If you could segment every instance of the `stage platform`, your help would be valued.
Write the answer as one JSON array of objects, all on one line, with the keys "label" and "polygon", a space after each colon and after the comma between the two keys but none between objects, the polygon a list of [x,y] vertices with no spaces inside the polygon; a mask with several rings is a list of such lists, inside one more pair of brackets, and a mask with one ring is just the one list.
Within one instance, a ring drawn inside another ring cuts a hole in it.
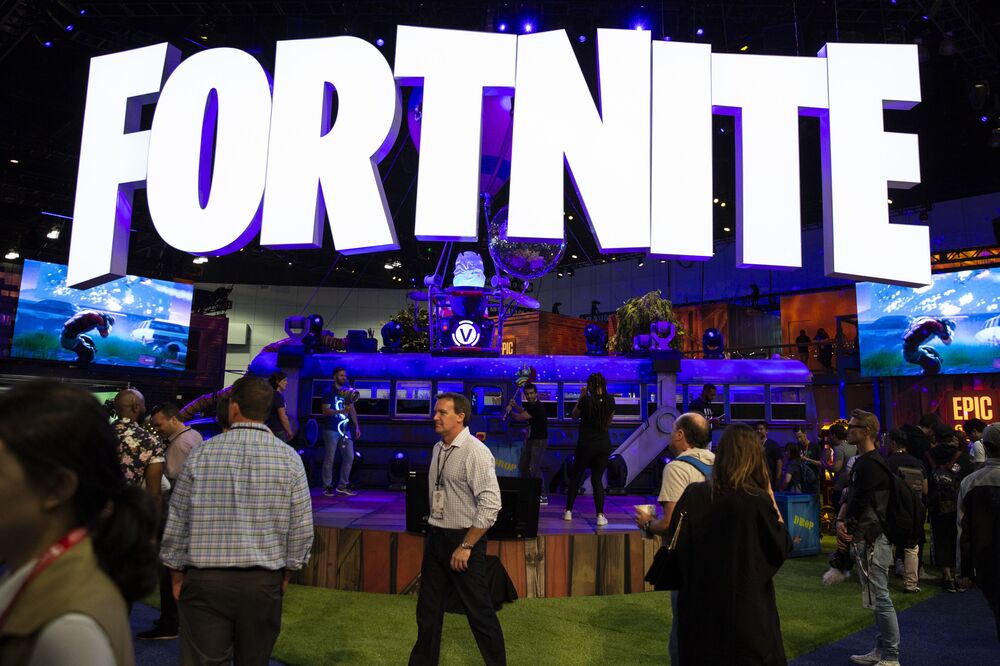
[{"label": "stage platform", "polygon": [[[610,524],[597,528],[592,495],[577,497],[573,522],[564,521],[565,496],[550,495],[548,505],[540,506],[538,538],[488,541],[487,552],[500,558],[520,597],[555,597],[634,593],[652,589],[642,579],[659,544],[659,539],[643,539],[633,522],[633,505],[655,503],[655,496],[605,496],[605,514]],[[405,532],[405,493],[382,490],[361,490],[358,495],[325,497],[320,490],[313,490],[315,537],[310,563],[300,575],[298,582],[313,586],[378,593],[405,594],[417,591],[424,536]]]}]

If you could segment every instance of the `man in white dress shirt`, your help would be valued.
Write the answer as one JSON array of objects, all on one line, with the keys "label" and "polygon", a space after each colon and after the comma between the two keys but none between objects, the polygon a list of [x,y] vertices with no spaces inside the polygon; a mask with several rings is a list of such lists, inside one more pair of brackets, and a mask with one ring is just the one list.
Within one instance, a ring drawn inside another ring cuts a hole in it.
[{"label": "man in white dress shirt", "polygon": [[410,656],[410,665],[438,664],[442,627],[446,603],[453,589],[457,591],[484,662],[490,666],[506,663],[503,633],[491,600],[486,577],[486,532],[495,522],[501,503],[493,455],[487,447],[470,433],[466,424],[471,415],[471,406],[464,394],[442,393],[435,404],[434,419],[435,430],[442,438],[434,447],[429,471],[430,527],[425,543],[417,608],[418,637]]}]

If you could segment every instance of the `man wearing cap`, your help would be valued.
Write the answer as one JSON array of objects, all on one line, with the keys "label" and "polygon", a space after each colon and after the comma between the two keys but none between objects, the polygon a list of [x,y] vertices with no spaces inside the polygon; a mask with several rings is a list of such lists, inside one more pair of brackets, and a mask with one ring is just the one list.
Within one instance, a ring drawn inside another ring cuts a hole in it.
[{"label": "man wearing cap", "polygon": [[1000,639],[1000,513],[995,509],[1000,503],[1000,423],[993,423],[984,429],[982,439],[987,458],[983,467],[963,479],[958,502],[959,540],[959,571],[965,587],[972,582],[981,589],[994,615],[998,639]]}]

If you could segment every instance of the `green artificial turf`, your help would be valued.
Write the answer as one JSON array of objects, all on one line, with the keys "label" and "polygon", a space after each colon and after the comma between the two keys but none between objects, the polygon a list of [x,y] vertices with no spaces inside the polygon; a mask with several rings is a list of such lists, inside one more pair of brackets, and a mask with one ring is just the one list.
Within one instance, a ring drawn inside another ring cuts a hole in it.
[{"label": "green artificial turf", "polygon": [[[671,613],[668,593],[652,592],[642,594],[551,599],[523,599],[508,605],[499,613],[505,636],[508,660],[511,664],[551,665],[586,664],[668,664],[667,643]],[[282,631],[272,657],[292,666],[328,664],[404,664],[416,636],[415,597],[348,592],[291,585],[285,598]],[[872,611],[862,609],[858,579],[824,588],[820,578],[828,566],[825,555],[787,560],[775,580],[786,655],[790,659],[872,624]],[[447,614],[444,628],[441,664],[480,664],[478,651],[464,616]],[[890,586],[896,608],[901,610],[937,594],[937,586],[927,585],[920,594],[903,594],[901,580],[892,576]],[[831,544],[824,539],[827,551]]]}]

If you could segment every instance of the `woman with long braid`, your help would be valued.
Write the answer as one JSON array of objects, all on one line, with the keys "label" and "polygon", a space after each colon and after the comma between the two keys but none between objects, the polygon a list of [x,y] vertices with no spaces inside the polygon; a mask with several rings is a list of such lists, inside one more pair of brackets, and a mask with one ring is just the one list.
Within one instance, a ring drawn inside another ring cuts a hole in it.
[{"label": "woman with long braid", "polygon": [[580,420],[578,440],[574,455],[574,460],[567,497],[567,502],[564,520],[572,520],[572,509],[586,468],[590,468],[597,518],[597,527],[602,527],[608,523],[603,511],[604,505],[604,492],[603,477],[612,449],[609,431],[615,408],[614,398],[607,393],[605,378],[599,373],[593,373],[589,377],[572,412],[572,417]]}]

